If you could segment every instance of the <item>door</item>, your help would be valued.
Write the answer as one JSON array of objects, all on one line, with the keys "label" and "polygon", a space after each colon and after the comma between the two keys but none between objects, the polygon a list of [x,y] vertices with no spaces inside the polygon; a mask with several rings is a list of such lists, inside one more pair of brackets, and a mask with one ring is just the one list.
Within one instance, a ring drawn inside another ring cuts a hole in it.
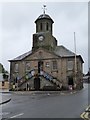
[{"label": "door", "polygon": [[68,85],[72,85],[73,87],[74,84],[73,77],[68,77]]},{"label": "door", "polygon": [[43,61],[39,61],[38,64],[38,72],[40,75],[40,71],[44,70],[43,69]]},{"label": "door", "polygon": [[40,79],[38,75],[36,75],[34,79],[34,89],[36,90],[40,90]]},{"label": "door", "polygon": [[69,89],[72,90],[73,88],[74,83],[73,78],[74,77],[68,77],[68,81]]}]

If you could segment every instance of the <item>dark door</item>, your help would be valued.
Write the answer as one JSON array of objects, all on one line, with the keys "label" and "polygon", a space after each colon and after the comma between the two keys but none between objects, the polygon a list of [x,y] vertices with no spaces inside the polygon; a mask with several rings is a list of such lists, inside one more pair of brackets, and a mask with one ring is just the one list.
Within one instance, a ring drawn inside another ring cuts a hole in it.
[{"label": "dark door", "polygon": [[68,77],[68,85],[72,85],[73,87],[74,84],[73,77]]},{"label": "dark door", "polygon": [[40,90],[40,79],[37,75],[34,80],[34,86],[35,90]]},{"label": "dark door", "polygon": [[38,64],[38,72],[39,74],[42,69],[43,71],[43,61],[39,61]]}]

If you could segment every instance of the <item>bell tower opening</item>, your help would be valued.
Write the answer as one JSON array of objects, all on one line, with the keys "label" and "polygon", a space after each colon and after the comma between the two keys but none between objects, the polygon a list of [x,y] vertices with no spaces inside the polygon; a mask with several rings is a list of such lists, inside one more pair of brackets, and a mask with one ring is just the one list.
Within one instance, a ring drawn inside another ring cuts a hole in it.
[{"label": "bell tower opening", "polygon": [[45,12],[46,8],[46,5],[43,5],[43,14],[42,14],[37,18],[35,22],[36,24],[36,33],[41,32],[46,32],[49,31],[52,35],[52,27],[54,22],[50,16],[45,13],[46,11]]},{"label": "bell tower opening", "polygon": [[40,29],[42,32],[42,23],[40,23]]},{"label": "bell tower opening", "polygon": [[46,29],[48,32],[48,22],[46,25]]}]

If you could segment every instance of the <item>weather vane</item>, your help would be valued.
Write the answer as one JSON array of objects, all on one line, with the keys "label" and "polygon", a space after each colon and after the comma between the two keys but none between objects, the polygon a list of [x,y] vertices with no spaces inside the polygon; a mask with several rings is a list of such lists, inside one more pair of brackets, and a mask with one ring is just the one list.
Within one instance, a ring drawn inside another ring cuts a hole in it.
[{"label": "weather vane", "polygon": [[45,14],[45,10],[47,10],[46,7],[46,5],[43,5],[43,14]]}]

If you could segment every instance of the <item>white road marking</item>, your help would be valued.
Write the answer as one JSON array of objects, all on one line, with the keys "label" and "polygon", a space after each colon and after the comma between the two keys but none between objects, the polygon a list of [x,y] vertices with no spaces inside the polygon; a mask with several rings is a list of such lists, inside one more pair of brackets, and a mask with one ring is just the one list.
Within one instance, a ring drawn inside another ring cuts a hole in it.
[{"label": "white road marking", "polygon": [[85,119],[89,120],[89,116],[88,118],[89,113],[86,113],[84,116]]},{"label": "white road marking", "polygon": [[9,118],[15,118],[20,116],[24,114],[25,113],[22,113],[15,115]]},{"label": "white road marking", "polygon": [[90,109],[90,104],[86,109],[86,111]]},{"label": "white road marking", "polygon": [[81,117],[81,118],[85,119],[90,120],[89,117],[89,112],[85,112],[89,110],[90,106],[90,105],[85,109],[87,110],[80,115]]},{"label": "white road marking", "polygon": [[84,119],[85,112],[84,112],[79,116],[82,116],[80,117]]}]

